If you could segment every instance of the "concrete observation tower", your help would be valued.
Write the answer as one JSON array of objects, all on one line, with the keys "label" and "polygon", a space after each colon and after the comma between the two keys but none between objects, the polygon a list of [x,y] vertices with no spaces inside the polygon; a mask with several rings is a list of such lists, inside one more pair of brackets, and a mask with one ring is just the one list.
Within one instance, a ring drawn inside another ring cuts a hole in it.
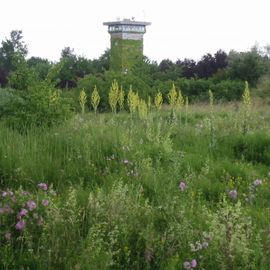
[{"label": "concrete observation tower", "polygon": [[128,19],[124,19],[121,21],[105,22],[102,24],[108,26],[108,31],[111,36],[111,48],[110,69],[115,71],[119,71],[127,73],[130,68],[134,65],[139,58],[143,57],[143,36],[146,31],[146,26],[152,24],[149,22],[145,22]]}]

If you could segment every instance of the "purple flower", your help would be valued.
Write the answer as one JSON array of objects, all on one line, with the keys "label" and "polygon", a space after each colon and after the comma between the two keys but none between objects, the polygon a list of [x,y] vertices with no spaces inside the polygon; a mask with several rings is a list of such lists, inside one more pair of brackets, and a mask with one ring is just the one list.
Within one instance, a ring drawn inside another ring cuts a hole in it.
[{"label": "purple flower", "polygon": [[183,181],[182,180],[179,184],[179,189],[182,191],[184,191],[187,187],[186,183]]},{"label": "purple flower", "polygon": [[228,191],[230,192],[228,194],[231,199],[235,200],[237,197],[237,190],[233,189],[235,190]]},{"label": "purple flower", "polygon": [[197,262],[194,258],[191,262],[191,266],[192,268],[196,268],[197,264]]},{"label": "purple flower", "polygon": [[49,202],[49,200],[45,199],[43,201],[42,199],[42,203],[44,206],[48,206]]},{"label": "purple flower", "polygon": [[4,236],[6,240],[10,240],[11,238],[11,234],[12,233],[8,232],[7,233],[6,232]]},{"label": "purple flower", "polygon": [[23,230],[26,224],[25,220],[21,219],[23,220],[18,221],[16,225],[15,226],[16,229],[19,230]]},{"label": "purple flower", "polygon": [[258,179],[256,179],[253,183],[254,186],[256,187],[261,185],[262,184],[262,180]]},{"label": "purple flower", "polygon": [[184,261],[183,267],[184,265],[184,269],[191,269],[191,265],[190,262],[186,261],[185,263]]},{"label": "purple flower", "polygon": [[5,208],[4,207],[0,207],[0,214],[6,213],[5,212]]},{"label": "purple flower", "polygon": [[48,187],[46,183],[39,183],[38,186],[39,188],[45,191],[49,188]]},{"label": "purple flower", "polygon": [[9,194],[5,191],[2,192],[2,197],[5,197]]},{"label": "purple flower", "polygon": [[23,208],[23,210],[22,208],[18,215],[20,217],[26,216],[28,212],[28,210]]},{"label": "purple flower", "polygon": [[28,201],[26,204],[29,210],[32,211],[37,207],[35,202],[33,201]]},{"label": "purple flower", "polygon": [[30,193],[26,191],[22,191],[21,193],[23,196],[27,196],[31,194]]}]

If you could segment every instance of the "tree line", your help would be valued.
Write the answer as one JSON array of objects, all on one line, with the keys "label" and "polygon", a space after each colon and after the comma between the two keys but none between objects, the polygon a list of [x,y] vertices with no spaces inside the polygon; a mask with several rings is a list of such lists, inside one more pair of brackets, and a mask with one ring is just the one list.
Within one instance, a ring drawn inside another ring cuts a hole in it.
[{"label": "tree line", "polygon": [[172,83],[182,90],[184,94],[190,96],[191,100],[203,100],[207,95],[208,90],[211,88],[218,99],[225,100],[233,100],[241,98],[244,82],[248,81],[251,86],[255,87],[261,77],[268,76],[270,69],[270,47],[260,49],[257,45],[245,52],[230,51],[228,54],[224,51],[220,49],[214,54],[207,53],[198,61],[186,58],[182,60],[178,59],[175,62],[169,59],[165,59],[158,63],[146,57],[139,59],[131,70],[126,74],[118,73],[109,69],[110,51],[108,48],[98,59],[88,59],[85,57],[76,55],[73,49],[69,47],[65,47],[62,51],[59,61],[55,62],[39,57],[27,57],[28,49],[23,39],[22,31],[12,31],[9,37],[1,41],[0,54],[0,86],[3,88],[7,87],[18,90],[26,90],[38,81],[50,81],[56,88],[65,90],[85,88],[88,91],[92,91],[96,85],[101,92],[107,93],[110,86],[113,80],[116,78],[127,92],[130,85],[139,92],[141,96],[154,96],[157,91],[165,92],[171,88]]}]

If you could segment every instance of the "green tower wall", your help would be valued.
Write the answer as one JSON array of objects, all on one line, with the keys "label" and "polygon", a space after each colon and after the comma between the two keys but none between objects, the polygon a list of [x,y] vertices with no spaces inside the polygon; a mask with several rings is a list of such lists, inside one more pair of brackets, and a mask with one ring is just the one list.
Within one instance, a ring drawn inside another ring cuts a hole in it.
[{"label": "green tower wall", "polygon": [[139,59],[143,57],[143,40],[138,40],[124,39],[117,37],[111,36],[111,48],[110,65],[110,69],[116,71],[124,72],[131,69],[132,67],[138,60]]}]

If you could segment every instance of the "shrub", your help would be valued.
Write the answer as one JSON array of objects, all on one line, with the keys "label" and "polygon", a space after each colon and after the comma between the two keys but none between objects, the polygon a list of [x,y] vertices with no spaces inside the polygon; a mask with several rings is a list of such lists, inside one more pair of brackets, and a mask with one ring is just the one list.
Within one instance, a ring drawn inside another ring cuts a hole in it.
[{"label": "shrub", "polygon": [[15,109],[8,117],[8,124],[12,127],[22,130],[29,127],[34,126],[51,126],[54,124],[62,123],[63,121],[67,119],[71,116],[71,112],[70,107],[66,100],[61,97],[60,92],[44,82],[42,82],[30,88],[27,92],[22,95],[23,99],[23,102],[18,101],[13,103],[14,109]]}]

